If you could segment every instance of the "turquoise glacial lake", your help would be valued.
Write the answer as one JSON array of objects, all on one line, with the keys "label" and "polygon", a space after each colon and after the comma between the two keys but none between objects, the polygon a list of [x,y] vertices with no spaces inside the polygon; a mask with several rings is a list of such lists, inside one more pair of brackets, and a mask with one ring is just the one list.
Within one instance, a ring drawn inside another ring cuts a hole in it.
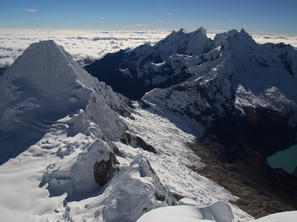
[{"label": "turquoise glacial lake", "polygon": [[271,156],[267,158],[267,161],[269,165],[273,168],[281,168],[288,172],[289,173],[293,173],[297,165],[297,145],[294,145],[285,150],[277,152]]}]

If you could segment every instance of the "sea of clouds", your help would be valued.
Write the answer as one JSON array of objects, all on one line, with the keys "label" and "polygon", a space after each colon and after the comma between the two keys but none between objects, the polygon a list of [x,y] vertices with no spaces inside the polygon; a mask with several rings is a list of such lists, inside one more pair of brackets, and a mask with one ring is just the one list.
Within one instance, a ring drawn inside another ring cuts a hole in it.
[{"label": "sea of clouds", "polygon": [[53,40],[58,44],[64,47],[66,51],[70,53],[76,61],[83,65],[101,57],[110,52],[114,52],[121,49],[132,48],[145,43],[153,44],[166,36],[169,32],[159,31],[144,31],[106,30],[55,30],[37,29],[33,30],[29,29],[0,29],[0,67],[9,66],[31,43],[43,40]]},{"label": "sea of clouds", "polygon": [[[53,39],[58,44],[63,46],[73,57],[77,61],[82,65],[88,64],[89,63],[104,56],[106,53],[113,52],[123,49],[132,48],[145,43],[153,44],[168,35],[169,31],[160,31],[152,30],[144,31],[122,30],[59,30],[37,29],[0,29],[0,67],[5,67],[10,65],[31,43],[43,40]],[[276,43],[283,42],[297,47],[297,35],[273,34],[254,34],[253,37],[258,43],[264,43],[269,42]],[[213,31],[212,33],[208,33],[209,37],[213,38],[215,34]]]}]

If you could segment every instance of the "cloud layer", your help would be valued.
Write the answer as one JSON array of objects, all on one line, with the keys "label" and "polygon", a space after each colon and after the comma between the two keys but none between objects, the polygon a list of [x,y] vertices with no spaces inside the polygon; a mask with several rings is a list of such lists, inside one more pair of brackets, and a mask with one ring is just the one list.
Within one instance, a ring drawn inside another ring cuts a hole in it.
[{"label": "cloud layer", "polygon": [[107,53],[112,52],[131,47],[135,47],[144,43],[148,43],[152,44],[164,37],[169,33],[158,31],[133,31],[117,30],[113,31],[107,30],[44,30],[16,29],[0,29],[0,67],[10,65],[31,43],[43,40],[53,39],[58,44],[63,46],[74,58],[77,61],[81,64],[100,58]]},{"label": "cloud layer", "polygon": [[[162,31],[138,31],[116,30],[113,31],[109,30],[49,30],[43,29],[39,30],[23,29],[0,29],[0,67],[9,66],[31,43],[43,40],[53,39],[58,44],[63,46],[74,58],[77,61],[82,65],[90,62],[103,56],[107,53],[116,51],[127,48],[132,48],[145,43],[153,44],[166,36],[170,32]],[[297,47],[297,35],[262,34],[252,35],[256,41],[260,43],[272,42],[274,43],[283,42]],[[208,33],[209,37],[214,37],[215,33]]]}]

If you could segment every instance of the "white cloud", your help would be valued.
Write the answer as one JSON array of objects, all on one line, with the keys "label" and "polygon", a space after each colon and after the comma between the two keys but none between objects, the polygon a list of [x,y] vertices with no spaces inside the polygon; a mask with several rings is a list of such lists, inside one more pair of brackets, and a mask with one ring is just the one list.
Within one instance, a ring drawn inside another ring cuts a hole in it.
[{"label": "white cloud", "polygon": [[88,60],[92,60],[99,59],[107,53],[112,52],[131,47],[135,47],[145,43],[154,43],[163,38],[168,34],[168,32],[156,31],[144,31],[122,30],[49,30],[41,29],[43,30],[17,29],[0,29],[0,67],[10,65],[31,43],[43,40],[52,39],[58,44],[63,46],[74,58],[77,61],[81,64],[83,64]]},{"label": "white cloud", "polygon": [[29,9],[23,9],[24,12],[35,13],[37,12],[37,9],[31,8],[27,8]]}]

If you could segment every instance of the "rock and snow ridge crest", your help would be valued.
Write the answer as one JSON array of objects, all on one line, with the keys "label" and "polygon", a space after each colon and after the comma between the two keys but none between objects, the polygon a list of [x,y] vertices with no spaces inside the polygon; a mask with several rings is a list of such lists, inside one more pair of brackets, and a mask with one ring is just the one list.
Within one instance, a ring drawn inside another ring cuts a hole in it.
[{"label": "rock and snow ridge crest", "polygon": [[[189,54],[180,57],[179,63],[186,68],[183,72],[177,68],[173,68],[172,73],[176,73],[175,78],[187,76],[182,82],[176,81],[171,83],[172,87],[166,87],[163,89],[155,89],[146,93],[142,99],[151,103],[159,104],[160,102],[170,109],[195,119],[200,119],[209,118],[214,115],[221,115],[231,110],[243,113],[246,108],[251,109],[268,109],[280,113],[285,116],[289,115],[290,122],[296,125],[296,120],[297,98],[295,87],[297,83],[297,52],[292,46],[281,44],[267,44],[261,45],[256,43],[246,31],[242,29],[240,32],[233,30],[215,36],[214,40],[210,40],[212,46],[207,53],[201,53],[196,56]],[[206,116],[200,116],[201,112],[206,112]]]},{"label": "rock and snow ridge crest", "polygon": [[[249,34],[243,29],[239,31],[235,30],[231,30],[227,32],[218,34],[212,39],[207,37],[205,29],[201,27],[196,31],[187,33],[182,30],[178,31],[174,31],[165,38],[154,45],[143,45],[129,51],[111,54],[98,61],[93,64],[86,67],[89,72],[101,80],[112,86],[114,90],[123,94],[132,99],[140,99],[145,93],[150,91],[155,88],[165,88],[187,82],[192,82],[203,76],[216,72],[217,66],[224,60],[228,60],[229,72],[231,88],[229,94],[236,94],[235,102],[237,108],[243,112],[243,106],[255,108],[259,107],[273,109],[287,114],[291,112],[290,110],[285,110],[287,106],[295,107],[297,98],[294,88],[296,82],[297,70],[297,55],[296,51],[292,46],[281,44],[257,44]],[[119,86],[117,80],[122,81]]]},{"label": "rock and snow ridge crest", "polygon": [[[191,76],[185,71],[189,66],[198,65],[205,59],[211,59],[217,55],[210,56],[209,54],[207,58],[197,56],[209,51],[212,47],[212,40],[207,37],[205,29],[202,27],[196,31],[189,33],[187,33],[182,30],[176,32],[174,31],[164,39],[158,42],[154,45],[145,44],[130,50],[122,51],[115,53],[109,54],[102,59],[90,65],[85,67],[92,75],[112,86],[115,91],[123,94],[132,99],[139,99],[146,92],[155,87],[167,87],[175,83],[182,82]],[[133,88],[133,92],[128,90]],[[118,83],[120,80],[121,84]]]}]

